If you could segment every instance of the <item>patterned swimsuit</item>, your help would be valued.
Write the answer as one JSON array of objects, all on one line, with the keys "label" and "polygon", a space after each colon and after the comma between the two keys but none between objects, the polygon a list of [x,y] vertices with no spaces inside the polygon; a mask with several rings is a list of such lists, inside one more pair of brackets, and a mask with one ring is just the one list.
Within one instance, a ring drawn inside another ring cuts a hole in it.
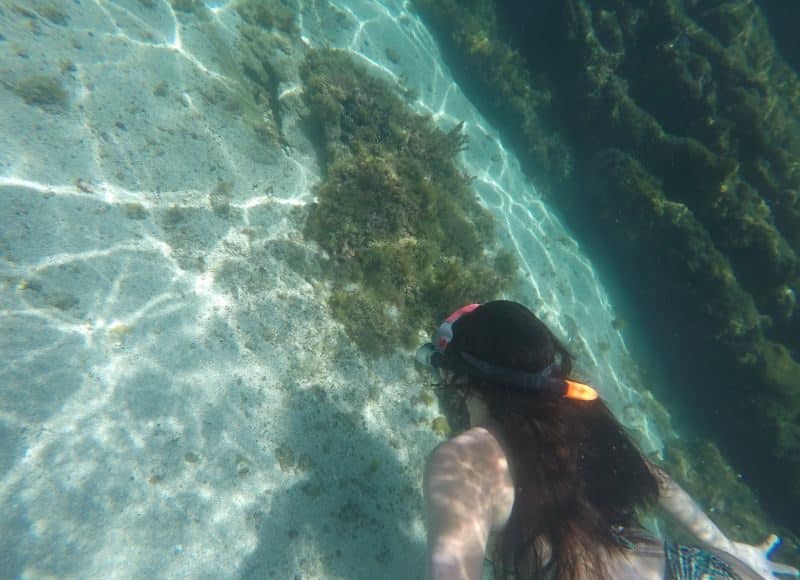
[{"label": "patterned swimsuit", "polygon": [[[665,580],[741,580],[740,576],[724,561],[717,555],[701,548],[665,541],[663,546],[666,563]],[[642,545],[637,546],[637,539],[651,539],[643,530],[636,528],[629,530],[630,535],[626,535],[626,529],[621,526],[612,526],[611,533],[617,543],[630,550],[641,549]],[[644,545],[651,543],[646,541]]]},{"label": "patterned swimsuit", "polygon": [[669,542],[665,542],[665,553],[670,580],[736,580],[740,577],[734,573],[730,566],[714,554],[699,548]]}]

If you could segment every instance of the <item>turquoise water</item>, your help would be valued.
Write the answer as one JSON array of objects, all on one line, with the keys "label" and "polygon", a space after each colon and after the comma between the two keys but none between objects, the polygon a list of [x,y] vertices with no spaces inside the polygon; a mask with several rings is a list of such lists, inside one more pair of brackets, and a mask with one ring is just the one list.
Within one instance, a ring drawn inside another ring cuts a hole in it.
[{"label": "turquoise water", "polygon": [[0,310],[0,578],[421,578],[424,541],[420,483],[424,458],[443,437],[431,427],[445,412],[425,397],[427,379],[413,364],[413,349],[398,346],[379,356],[363,354],[331,312],[331,281],[322,274],[329,257],[303,232],[324,168],[302,98],[301,63],[311,49],[340,48],[376,76],[409,96],[407,105],[447,131],[461,123],[469,145],[458,157],[481,203],[496,218],[495,242],[519,259],[519,279],[509,294],[534,308],[577,354],[580,372],[591,379],[649,454],[658,457],[673,426],[654,415],[654,401],[625,342],[620,313],[585,252],[521,167],[516,154],[458,86],[431,33],[405,2],[338,1],[259,4],[181,0],[75,1],[0,2]]}]

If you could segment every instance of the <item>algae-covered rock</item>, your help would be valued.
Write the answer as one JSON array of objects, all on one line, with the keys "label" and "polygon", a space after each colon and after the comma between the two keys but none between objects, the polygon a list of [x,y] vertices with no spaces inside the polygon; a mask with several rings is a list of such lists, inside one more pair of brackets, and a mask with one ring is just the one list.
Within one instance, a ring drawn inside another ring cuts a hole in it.
[{"label": "algae-covered rock", "polygon": [[449,437],[452,432],[450,425],[446,417],[440,416],[434,419],[431,424],[431,428],[433,432],[437,435],[441,437]]},{"label": "algae-covered rock", "polygon": [[536,185],[545,193],[558,187],[573,173],[574,159],[555,124],[547,121],[547,116],[553,112],[553,94],[548,85],[525,60],[516,49],[500,38],[495,3],[491,0],[414,0],[413,6],[424,15],[433,29],[439,31],[441,44],[453,72],[462,88],[478,97],[476,101],[483,104],[482,113],[500,127],[515,127],[507,136],[518,148],[518,153],[523,160],[533,163],[540,176],[544,176]]},{"label": "algae-covered rock", "polygon": [[430,118],[416,114],[385,82],[373,76],[343,52],[331,50],[310,51],[301,70],[305,101],[314,125],[319,128],[318,143],[326,174],[315,191],[318,201],[310,213],[305,230],[306,236],[318,242],[329,254],[333,287],[329,304],[335,317],[343,323],[350,337],[367,353],[387,352],[398,346],[413,347],[421,328],[429,327],[435,319],[465,302],[484,301],[499,295],[515,276],[517,269],[514,256],[495,247],[493,217],[479,204],[467,178],[458,167],[455,158],[466,142],[459,124],[447,132],[436,127]]},{"label": "algae-covered rock", "polygon": [[299,31],[296,16],[298,12],[293,2],[284,2],[280,0],[237,0],[234,5],[241,18],[250,24],[266,29],[274,29],[293,34]]}]

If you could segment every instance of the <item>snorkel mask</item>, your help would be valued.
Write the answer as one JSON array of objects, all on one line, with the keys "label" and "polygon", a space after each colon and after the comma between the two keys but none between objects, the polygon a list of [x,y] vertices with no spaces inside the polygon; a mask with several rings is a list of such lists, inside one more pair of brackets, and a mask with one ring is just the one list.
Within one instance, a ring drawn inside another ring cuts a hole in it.
[{"label": "snorkel mask", "polygon": [[[555,361],[538,373],[532,373],[495,365],[465,352],[460,353],[462,366],[470,373],[488,381],[502,383],[517,389],[531,391],[549,391],[574,400],[591,401],[599,397],[597,391],[588,385],[552,375],[558,365]],[[424,344],[417,350],[416,359],[422,364],[437,368],[443,368],[445,352],[454,335],[454,325],[460,317],[475,310],[481,304],[469,304],[458,309],[445,319],[438,328],[433,342]]]}]

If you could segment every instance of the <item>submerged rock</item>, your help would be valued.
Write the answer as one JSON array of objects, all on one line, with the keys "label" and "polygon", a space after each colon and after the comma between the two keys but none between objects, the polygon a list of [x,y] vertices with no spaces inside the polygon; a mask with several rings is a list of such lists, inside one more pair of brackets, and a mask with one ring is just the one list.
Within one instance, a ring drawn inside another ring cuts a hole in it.
[{"label": "submerged rock", "polygon": [[517,261],[509,252],[495,248],[493,216],[477,202],[468,177],[460,172],[454,156],[466,146],[461,124],[446,132],[436,127],[431,118],[416,114],[386,83],[355,63],[345,51],[321,50],[309,52],[301,69],[305,102],[317,129],[318,153],[326,172],[315,192],[319,201],[311,210],[305,229],[306,236],[318,242],[331,258],[328,273],[333,285],[328,304],[351,338],[366,353],[386,353],[399,346],[416,347],[419,329],[430,328],[437,319],[464,303],[485,301],[498,296],[517,275]]}]

